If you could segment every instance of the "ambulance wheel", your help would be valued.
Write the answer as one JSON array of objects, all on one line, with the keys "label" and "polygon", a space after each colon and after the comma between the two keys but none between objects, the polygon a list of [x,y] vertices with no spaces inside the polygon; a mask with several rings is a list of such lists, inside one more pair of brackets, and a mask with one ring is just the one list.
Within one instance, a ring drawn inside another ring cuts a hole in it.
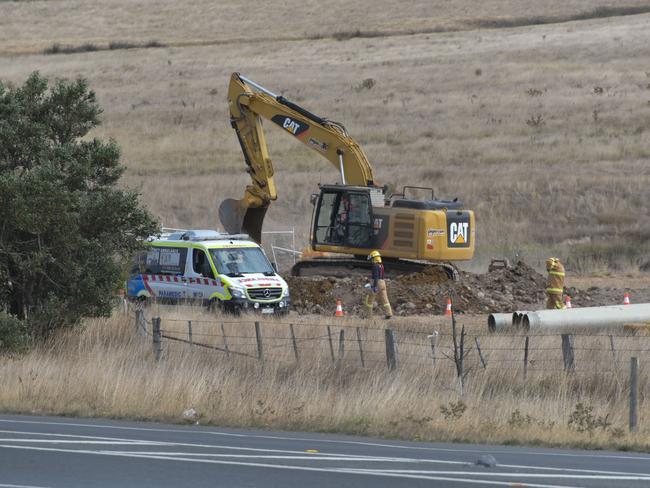
[{"label": "ambulance wheel", "polygon": [[233,315],[233,316],[237,316],[241,315],[241,307],[237,305],[228,303],[223,303],[224,307],[223,309],[225,313]]},{"label": "ambulance wheel", "polygon": [[229,314],[239,316],[241,312],[241,308],[238,306],[215,298],[209,301],[208,310],[214,313]]},{"label": "ambulance wheel", "polygon": [[222,302],[216,298],[212,298],[208,303],[208,304],[207,308],[209,312],[216,313],[222,312],[223,308],[222,307]]}]

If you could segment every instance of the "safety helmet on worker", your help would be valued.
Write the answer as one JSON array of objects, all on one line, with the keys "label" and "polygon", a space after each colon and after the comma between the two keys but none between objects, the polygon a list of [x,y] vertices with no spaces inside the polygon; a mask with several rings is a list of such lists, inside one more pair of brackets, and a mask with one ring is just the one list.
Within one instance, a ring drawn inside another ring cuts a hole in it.
[{"label": "safety helmet on worker", "polygon": [[367,259],[370,260],[375,263],[381,263],[381,256],[379,252],[380,251],[374,250],[368,255]]},{"label": "safety helmet on worker", "polygon": [[547,271],[548,271],[552,270],[559,261],[559,259],[554,257],[549,257],[546,261],[546,267]]}]

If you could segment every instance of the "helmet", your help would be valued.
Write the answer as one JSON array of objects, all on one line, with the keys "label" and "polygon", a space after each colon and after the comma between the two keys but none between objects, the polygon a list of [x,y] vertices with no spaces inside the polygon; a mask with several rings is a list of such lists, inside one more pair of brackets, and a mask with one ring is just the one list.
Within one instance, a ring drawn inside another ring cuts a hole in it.
[{"label": "helmet", "polygon": [[367,259],[370,260],[372,260],[374,262],[381,262],[381,256],[379,252],[380,251],[374,250],[368,255]]},{"label": "helmet", "polygon": [[546,268],[547,270],[551,270],[556,264],[558,261],[559,263],[559,259],[554,257],[551,257],[546,260]]}]

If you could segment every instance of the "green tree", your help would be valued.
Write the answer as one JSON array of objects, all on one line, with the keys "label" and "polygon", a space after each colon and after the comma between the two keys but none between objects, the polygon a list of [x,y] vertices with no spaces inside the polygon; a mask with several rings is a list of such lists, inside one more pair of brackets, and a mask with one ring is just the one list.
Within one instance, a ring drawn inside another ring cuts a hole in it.
[{"label": "green tree", "polygon": [[21,87],[16,87],[0,83],[0,309],[24,321],[32,335],[43,336],[60,325],[77,323],[81,317],[108,315],[112,309],[113,295],[118,288],[124,260],[141,246],[141,239],[155,232],[158,225],[140,202],[136,192],[116,186],[125,169],[119,162],[120,150],[116,142],[87,137],[89,132],[100,123],[101,108],[85,80],[57,80],[53,83],[34,72]]}]

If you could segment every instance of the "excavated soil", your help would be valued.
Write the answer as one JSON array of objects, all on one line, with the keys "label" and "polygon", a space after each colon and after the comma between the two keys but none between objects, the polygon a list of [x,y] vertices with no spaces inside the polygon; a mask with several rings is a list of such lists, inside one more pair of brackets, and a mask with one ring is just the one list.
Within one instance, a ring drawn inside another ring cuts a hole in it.
[{"label": "excavated soil", "polygon": [[[460,272],[459,281],[450,281],[443,272],[435,268],[423,272],[400,276],[392,280],[387,280],[389,298],[396,315],[444,314],[448,296],[452,300],[455,313],[479,314],[520,310],[534,310],[543,308],[545,300],[545,276],[539,273],[522,261],[509,268],[501,268],[482,274]],[[362,314],[365,308],[363,304],[367,290],[364,286],[369,280],[363,277],[334,278],[330,277],[285,277],[291,289],[293,309],[302,314],[333,314],[337,298],[341,300],[347,314]],[[591,286],[584,290],[573,287],[567,288],[574,306],[590,306],[620,304],[624,291],[632,291],[628,288]],[[634,291],[636,302],[650,301],[650,287]],[[566,281],[570,285],[570,274]]]}]

